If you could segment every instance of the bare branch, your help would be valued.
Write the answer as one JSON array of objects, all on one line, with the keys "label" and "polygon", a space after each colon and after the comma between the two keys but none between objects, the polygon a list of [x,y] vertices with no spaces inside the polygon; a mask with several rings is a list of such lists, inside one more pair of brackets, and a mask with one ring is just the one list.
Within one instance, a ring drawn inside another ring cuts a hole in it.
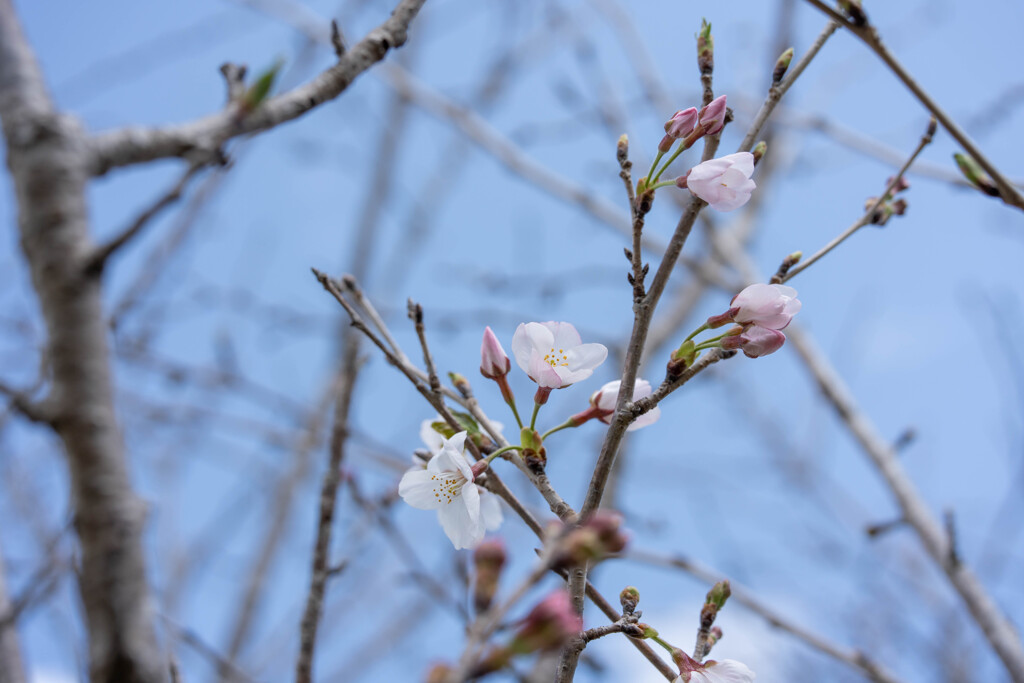
[{"label": "bare branch", "polygon": [[170,157],[207,158],[232,138],[267,130],[298,117],[341,94],[359,75],[383,59],[391,49],[401,47],[406,41],[409,27],[426,0],[401,0],[389,18],[350,49],[335,64],[310,82],[268,100],[251,113],[240,116],[234,107],[196,121],[164,128],[128,128],[100,134],[88,140],[89,160],[88,170],[93,175],[102,175],[114,168]]}]

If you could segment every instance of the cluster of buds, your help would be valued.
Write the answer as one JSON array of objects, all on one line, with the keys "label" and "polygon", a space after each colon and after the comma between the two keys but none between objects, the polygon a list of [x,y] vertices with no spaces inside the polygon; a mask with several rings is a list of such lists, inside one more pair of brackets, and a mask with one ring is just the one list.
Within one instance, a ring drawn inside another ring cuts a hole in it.
[{"label": "cluster of buds", "polygon": [[870,224],[884,226],[893,215],[902,216],[907,210],[907,201],[902,197],[895,199],[896,195],[910,187],[909,182],[901,176],[895,179],[891,177],[887,180],[886,187],[893,186],[883,197],[880,204],[878,197],[869,197],[865,203],[865,208],[869,209],[877,203],[878,204],[869,220]]},{"label": "cluster of buds", "polygon": [[599,561],[609,555],[621,552],[628,543],[628,535],[621,529],[622,519],[618,513],[599,510],[579,526],[561,530],[554,542],[555,546],[551,561],[551,567],[565,569]]},{"label": "cluster of buds", "polygon": [[706,324],[708,328],[714,329],[730,323],[736,324],[718,343],[722,349],[741,349],[748,357],[755,358],[773,353],[783,346],[786,336],[780,331],[787,327],[802,305],[795,289],[779,284],[755,284],[747,287],[732,299],[729,310],[719,315],[709,317]]},{"label": "cluster of buds", "polygon": [[472,671],[471,677],[480,677],[505,668],[514,657],[540,651],[558,651],[572,638],[578,635],[582,630],[582,618],[573,609],[570,598],[566,590],[558,589],[536,605],[521,622],[512,640],[506,645],[496,647],[490,651]]}]

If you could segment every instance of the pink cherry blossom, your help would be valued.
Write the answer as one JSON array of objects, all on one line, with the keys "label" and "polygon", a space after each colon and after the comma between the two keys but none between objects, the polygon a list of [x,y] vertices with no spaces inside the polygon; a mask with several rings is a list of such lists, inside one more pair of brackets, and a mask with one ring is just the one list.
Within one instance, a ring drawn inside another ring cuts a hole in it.
[{"label": "pink cherry blossom", "polygon": [[672,683],[752,683],[756,676],[747,666],[737,661],[725,659],[720,662],[709,660],[694,670],[685,672],[675,679]]},{"label": "pink cherry blossom", "polygon": [[795,289],[781,284],[767,284],[759,283],[748,286],[734,297],[730,306],[730,312],[735,311],[732,316],[732,321],[738,324],[752,324],[773,330],[783,330],[802,307]]},{"label": "pink cherry blossom", "polygon": [[541,388],[552,389],[562,388],[590,377],[594,369],[606,359],[608,351],[604,345],[596,343],[583,344],[575,327],[568,322],[520,323],[513,337],[512,348],[517,363]]},{"label": "pink cherry blossom", "polygon": [[495,379],[508,373],[510,368],[510,361],[496,336],[488,325],[484,331],[481,349],[481,362],[480,371],[483,376],[490,379]]},{"label": "pink cherry blossom", "polygon": [[739,152],[703,162],[690,170],[687,175],[677,178],[676,185],[685,188],[717,210],[725,212],[731,211],[747,203],[756,185],[750,178],[754,169],[754,158],[750,152]]},{"label": "pink cherry blossom", "polygon": [[705,135],[713,135],[721,131],[724,126],[727,112],[726,99],[726,95],[721,95],[700,110],[698,125],[703,128]]},{"label": "pink cherry blossom", "polygon": [[685,138],[693,132],[698,116],[697,109],[692,107],[685,110],[681,110],[676,112],[669,121],[665,123],[664,129],[666,134],[660,143],[658,148],[661,153],[668,152],[675,140]]},{"label": "pink cherry blossom", "polygon": [[[611,419],[617,403],[621,380],[615,380],[605,384],[596,392],[592,395],[590,401],[592,405],[598,412],[597,416],[599,420],[607,424],[611,424]],[[656,405],[653,409],[641,415],[628,426],[627,431],[632,431],[652,424],[660,418],[660,408]],[[652,388],[649,382],[638,378],[635,384],[632,398],[633,402],[651,395]]]}]

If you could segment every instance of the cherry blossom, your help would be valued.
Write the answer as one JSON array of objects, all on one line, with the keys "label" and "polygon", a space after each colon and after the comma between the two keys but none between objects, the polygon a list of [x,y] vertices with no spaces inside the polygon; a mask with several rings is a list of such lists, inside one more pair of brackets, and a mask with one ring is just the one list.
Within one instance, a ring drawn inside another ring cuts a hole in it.
[{"label": "cherry blossom", "polygon": [[781,284],[767,284],[759,283],[748,286],[734,297],[730,306],[731,320],[738,324],[752,324],[773,330],[781,330],[788,326],[794,316],[801,310],[802,304],[797,297],[797,290]]},{"label": "cherry blossom", "polygon": [[750,152],[739,152],[703,162],[690,170],[687,174],[676,179],[676,186],[689,189],[691,193],[708,203],[711,207],[724,212],[731,211],[746,204],[757,185],[750,178],[754,169],[754,158]]},{"label": "cherry blossom", "polygon": [[755,325],[748,325],[740,334],[727,336],[722,340],[721,347],[727,349],[741,349],[747,357],[755,358],[771,354],[780,349],[786,340],[785,334],[780,331]]},{"label": "cherry blossom", "polygon": [[[621,380],[615,380],[605,384],[596,392],[592,395],[590,400],[592,407],[596,410],[598,419],[606,424],[610,424],[617,403]],[[656,406],[649,411],[641,415],[628,426],[627,431],[632,431],[652,424],[660,418],[660,408]],[[648,381],[637,378],[633,392],[632,401],[636,401],[651,395],[652,387]]]},{"label": "cherry blossom", "polygon": [[727,112],[726,99],[726,95],[721,95],[700,110],[698,121],[698,126],[704,129],[704,135],[713,135],[721,131],[724,126]]},{"label": "cherry blossom", "polygon": [[675,679],[672,683],[750,683],[757,677],[747,666],[737,661],[725,659],[720,662],[709,660],[694,670],[685,672]]},{"label": "cherry blossom", "polygon": [[606,359],[608,351],[604,345],[597,343],[583,344],[580,336],[574,326],[566,322],[530,322],[519,325],[512,339],[512,350],[518,365],[525,372],[542,388],[551,389],[563,388],[591,376],[594,369]]},{"label": "cherry blossom", "polygon": [[484,332],[481,349],[481,374],[488,379],[494,379],[506,375],[510,368],[510,361],[496,336],[488,325]]},{"label": "cherry blossom", "polygon": [[475,479],[474,471],[464,454],[467,432],[462,431],[448,439],[444,439],[440,449],[430,460],[424,468],[415,467],[404,474],[399,485],[399,495],[412,507],[427,510],[437,510],[439,522],[456,549],[471,548],[483,539],[487,527],[484,517],[479,487],[473,483]]}]

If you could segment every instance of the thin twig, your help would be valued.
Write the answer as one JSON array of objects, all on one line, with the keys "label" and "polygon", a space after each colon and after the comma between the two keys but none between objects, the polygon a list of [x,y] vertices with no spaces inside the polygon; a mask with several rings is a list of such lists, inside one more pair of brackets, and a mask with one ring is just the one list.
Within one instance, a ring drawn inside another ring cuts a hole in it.
[{"label": "thin twig", "polygon": [[882,42],[877,30],[871,24],[859,27],[854,25],[833,9],[820,0],[806,0],[812,5],[829,16],[866,44],[889,68],[943,127],[991,177],[997,186],[1004,202],[1024,210],[1024,197],[985,155],[981,151],[974,142],[944,110],[924,90]]},{"label": "thin twig", "polygon": [[888,183],[883,193],[870,205],[862,216],[849,227],[814,254],[790,269],[779,281],[787,282],[830,252],[861,228],[871,223],[877,211],[887,199],[892,191],[900,182],[904,175],[927,145],[931,143],[935,132],[935,119],[931,119],[927,129],[915,149]]}]

